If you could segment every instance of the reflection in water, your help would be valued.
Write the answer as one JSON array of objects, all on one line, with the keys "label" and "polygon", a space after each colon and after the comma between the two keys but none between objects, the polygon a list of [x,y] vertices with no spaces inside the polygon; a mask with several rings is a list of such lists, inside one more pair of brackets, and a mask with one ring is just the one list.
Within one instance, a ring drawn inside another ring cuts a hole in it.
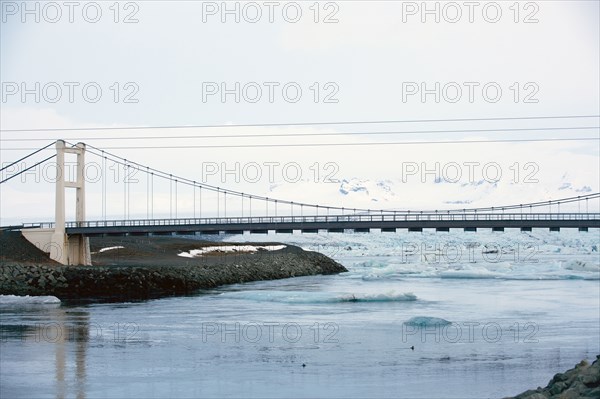
[{"label": "reflection in water", "polygon": [[86,339],[77,341],[76,356],[76,369],[77,391],[77,398],[81,399],[85,398],[85,388],[86,366],[86,358],[87,338],[88,330],[87,325],[78,326],[78,331],[85,335]]},{"label": "reflection in water", "polygon": [[[65,350],[65,345],[64,334],[57,334],[57,341],[55,345],[55,359],[56,381],[56,395],[57,399],[61,399],[65,398],[66,387],[65,378],[65,365],[66,361]],[[65,326],[64,319],[65,317],[64,312],[56,312],[55,316],[58,321],[60,326]]]},{"label": "reflection in water", "polygon": [[[54,353],[54,368],[56,392],[55,397],[61,399],[68,397],[85,398],[87,349],[89,341],[90,317],[88,312],[80,310],[74,310],[57,306],[55,307],[45,307],[41,313],[39,307],[19,307],[10,310],[23,314],[30,313],[35,322],[31,324],[16,324],[6,323],[8,315],[0,309],[3,319],[0,328],[1,342],[19,341],[36,345],[52,345]],[[69,375],[69,371],[73,369],[70,365],[74,365],[74,375]],[[74,387],[75,392],[69,392],[69,387]]]},{"label": "reflection in water", "polygon": [[85,399],[86,363],[86,352],[89,339],[89,314],[83,311],[71,312],[67,312],[60,308],[55,309],[54,320],[58,320],[59,330],[57,334],[55,353],[56,381],[57,388],[56,393],[57,399],[62,399],[66,397],[67,389],[68,385],[66,381],[66,348],[68,343],[74,347],[75,363],[75,386],[77,399]]}]

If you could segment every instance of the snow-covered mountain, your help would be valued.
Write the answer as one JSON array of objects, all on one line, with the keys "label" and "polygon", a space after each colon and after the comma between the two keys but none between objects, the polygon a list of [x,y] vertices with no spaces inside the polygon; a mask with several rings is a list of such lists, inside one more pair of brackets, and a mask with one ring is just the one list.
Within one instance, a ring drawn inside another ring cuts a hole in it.
[{"label": "snow-covered mountain", "polygon": [[[520,184],[512,182],[478,180],[469,182],[452,182],[442,179],[437,179],[427,182],[403,182],[399,179],[374,180],[355,178],[348,178],[328,183],[317,183],[309,181],[302,181],[292,184],[277,184],[271,185],[268,196],[272,198],[288,199],[293,201],[354,208],[412,210],[457,209],[479,207],[510,205],[585,195],[597,191],[599,187],[592,187],[588,184],[566,180],[572,178],[565,174],[551,184]],[[578,205],[571,205],[576,211]],[[569,208],[562,208],[563,212]]]}]

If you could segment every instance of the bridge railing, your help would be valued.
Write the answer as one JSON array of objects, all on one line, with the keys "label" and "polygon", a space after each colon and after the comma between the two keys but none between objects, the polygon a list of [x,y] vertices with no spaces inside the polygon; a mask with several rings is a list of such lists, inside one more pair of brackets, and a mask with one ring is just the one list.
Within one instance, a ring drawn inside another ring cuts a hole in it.
[{"label": "bridge railing", "polygon": [[[66,222],[66,228],[84,227],[88,228],[103,227],[124,227],[206,225],[233,225],[284,224],[347,222],[386,222],[409,221],[523,221],[550,220],[600,220],[600,213],[399,213],[393,214],[378,214],[329,215],[295,216],[273,216],[239,217],[184,218],[172,219],[147,219],[109,220],[78,222]],[[24,223],[24,228],[38,227],[43,228],[53,228],[55,223]]]}]

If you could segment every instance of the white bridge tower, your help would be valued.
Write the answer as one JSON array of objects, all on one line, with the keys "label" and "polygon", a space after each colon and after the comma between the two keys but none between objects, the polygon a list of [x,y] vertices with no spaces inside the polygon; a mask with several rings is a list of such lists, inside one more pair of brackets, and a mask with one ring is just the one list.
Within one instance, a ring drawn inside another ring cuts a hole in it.
[{"label": "white bridge tower", "polygon": [[[55,221],[54,228],[26,229],[22,230],[24,237],[44,251],[49,253],[50,258],[64,265],[91,265],[91,256],[89,242],[89,238],[79,234],[67,235],[66,231],[65,208],[65,189],[70,188],[76,189],[76,220],[78,224],[85,221],[85,177],[84,173],[85,167],[85,144],[79,143],[74,147],[67,147],[64,141],[58,140],[56,144],[57,154],[56,158],[55,209]],[[65,166],[65,154],[75,154],[77,161],[75,181],[67,180],[67,170]]]}]

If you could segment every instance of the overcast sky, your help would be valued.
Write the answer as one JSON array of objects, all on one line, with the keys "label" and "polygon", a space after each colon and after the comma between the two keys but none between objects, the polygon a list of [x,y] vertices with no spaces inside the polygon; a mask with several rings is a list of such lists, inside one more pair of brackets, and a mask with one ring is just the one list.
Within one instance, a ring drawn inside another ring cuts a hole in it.
[{"label": "overcast sky", "polygon": [[[1,129],[11,129],[258,124],[357,121],[382,121],[599,115],[600,57],[599,3],[595,1],[475,2],[426,2],[389,1],[209,2],[192,1],[76,2],[70,6],[62,2],[2,2],[0,77],[2,82]],[[426,176],[402,182],[408,164],[435,168],[434,163],[495,162],[502,166],[504,189],[480,203],[501,205],[510,200],[539,200],[599,191],[599,140],[495,143],[460,143],[288,147],[200,148],[196,146],[229,145],[402,142],[407,141],[466,141],[561,138],[599,138],[598,129],[539,130],[544,128],[598,127],[597,118],[340,125],[48,132],[2,131],[0,154],[4,165],[58,138],[89,143],[145,165],[207,183],[257,194],[279,194],[290,200],[300,198],[314,202],[338,201],[339,184],[324,181],[323,174],[333,173],[335,180],[402,181],[394,186],[395,192],[410,190],[410,199],[398,195],[385,206],[400,208],[406,205],[435,207],[463,199],[457,186],[436,193]],[[52,217],[52,186],[32,178],[16,179],[1,186],[1,222]],[[274,177],[248,181],[240,170],[240,181],[206,173],[212,166],[235,168],[235,161],[243,166],[256,161],[266,174],[265,162],[298,163],[303,177],[298,183],[276,171]],[[402,131],[520,129],[538,130],[458,132],[392,135],[304,136],[245,138],[176,138],[181,136],[267,134],[391,132]],[[514,163],[523,174],[534,170],[539,182],[527,184],[514,177]],[[88,215],[99,215],[94,198],[89,199]],[[132,139],[157,135],[163,139]],[[122,197],[115,186],[114,201]],[[141,203],[146,189],[139,186]]]}]

